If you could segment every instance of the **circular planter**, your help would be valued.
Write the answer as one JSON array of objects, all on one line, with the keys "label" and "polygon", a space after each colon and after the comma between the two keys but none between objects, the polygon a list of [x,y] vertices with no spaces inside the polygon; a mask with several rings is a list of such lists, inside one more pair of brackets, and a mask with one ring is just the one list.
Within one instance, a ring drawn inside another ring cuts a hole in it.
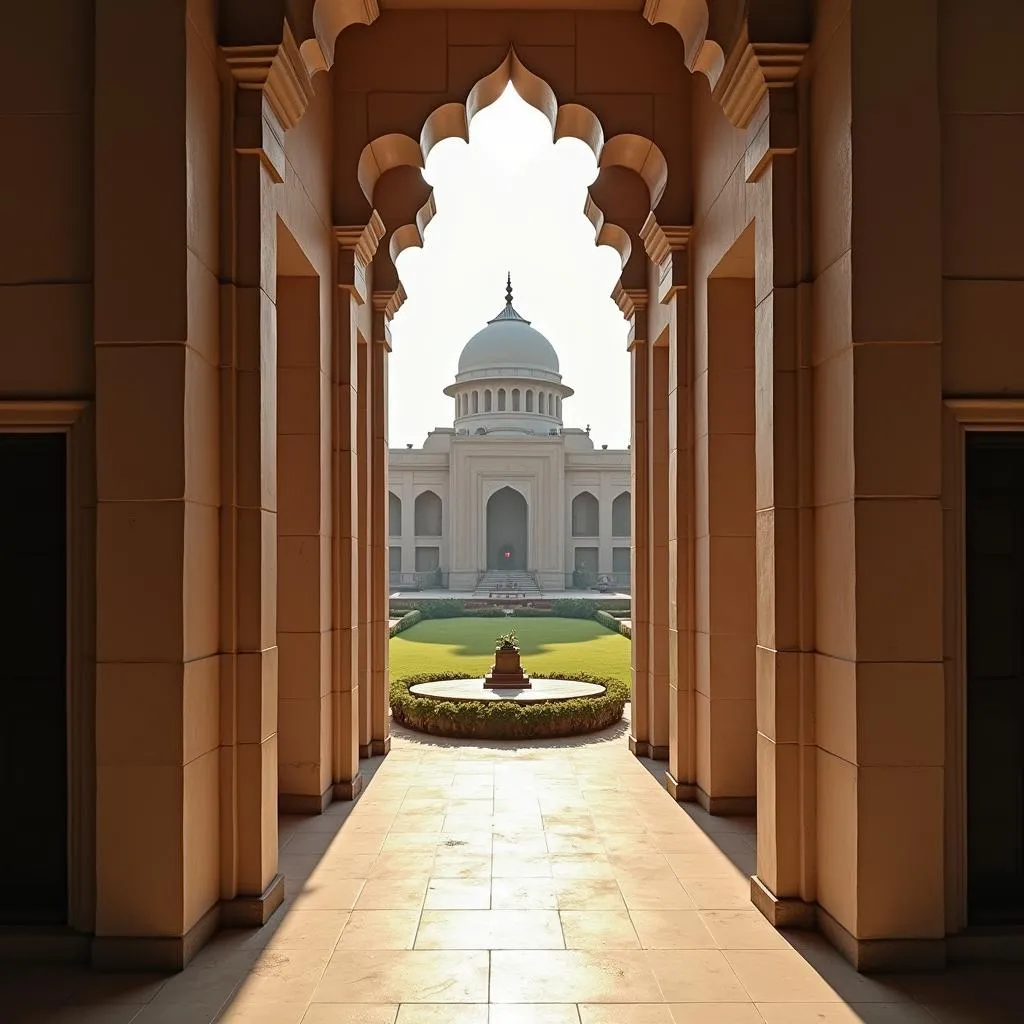
[{"label": "circular planter", "polygon": [[464,680],[459,673],[433,673],[392,681],[390,693],[392,714],[395,722],[417,731],[448,738],[521,740],[559,738],[600,731],[617,723],[622,717],[624,706],[629,697],[629,686],[619,680],[567,674],[563,679],[599,685],[605,689],[593,695],[528,703],[511,699],[447,699],[410,692],[412,686],[444,680]]}]

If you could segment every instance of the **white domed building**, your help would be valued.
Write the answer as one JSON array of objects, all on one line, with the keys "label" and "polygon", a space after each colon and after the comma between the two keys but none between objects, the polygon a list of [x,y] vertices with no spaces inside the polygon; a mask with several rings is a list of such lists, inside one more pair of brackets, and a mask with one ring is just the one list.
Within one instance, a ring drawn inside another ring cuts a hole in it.
[{"label": "white domed building", "polygon": [[453,427],[431,430],[422,448],[391,449],[389,457],[390,572],[393,590],[411,586],[446,587],[452,591],[499,590],[510,580],[517,589],[547,592],[606,584],[615,589],[628,589],[630,566],[630,451],[596,449],[586,429],[564,427],[563,405],[574,393],[562,380],[557,354],[551,342],[513,308],[510,280],[504,309],[463,346],[454,383],[444,389],[454,403]]}]

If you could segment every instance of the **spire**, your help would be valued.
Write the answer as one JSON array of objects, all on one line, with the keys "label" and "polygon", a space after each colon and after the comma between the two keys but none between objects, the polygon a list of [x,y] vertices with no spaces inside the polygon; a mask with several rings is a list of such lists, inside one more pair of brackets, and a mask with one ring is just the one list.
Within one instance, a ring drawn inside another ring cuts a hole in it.
[{"label": "spire", "polygon": [[530,324],[514,308],[512,304],[513,298],[513,293],[510,270],[507,275],[505,307],[499,314],[488,322],[490,324],[500,321],[516,321],[526,324]]}]

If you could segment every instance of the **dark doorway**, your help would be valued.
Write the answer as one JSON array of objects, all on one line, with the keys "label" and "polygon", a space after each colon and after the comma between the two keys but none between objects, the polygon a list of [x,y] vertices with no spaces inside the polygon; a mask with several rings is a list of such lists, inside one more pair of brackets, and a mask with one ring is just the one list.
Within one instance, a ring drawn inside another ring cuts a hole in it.
[{"label": "dark doorway", "polygon": [[0,797],[5,833],[0,848],[0,924],[59,924],[67,921],[67,834],[66,593],[67,555],[65,435],[55,434],[0,434],[0,469],[4,498],[0,505],[0,576],[6,595],[4,616],[0,616],[0,678],[5,694],[5,712],[0,718]]},{"label": "dark doorway", "polygon": [[525,498],[512,487],[504,487],[492,495],[487,504],[486,516],[487,534],[487,569],[527,570],[528,507]]},{"label": "dark doorway", "polygon": [[971,925],[1024,923],[1024,433],[968,433],[967,440],[966,489],[967,832],[968,916]]}]

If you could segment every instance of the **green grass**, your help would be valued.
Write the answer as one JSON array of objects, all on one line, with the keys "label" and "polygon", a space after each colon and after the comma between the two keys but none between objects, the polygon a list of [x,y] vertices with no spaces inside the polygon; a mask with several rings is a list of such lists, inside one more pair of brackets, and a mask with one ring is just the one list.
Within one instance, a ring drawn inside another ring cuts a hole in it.
[{"label": "green grass", "polygon": [[629,682],[631,646],[629,640],[592,620],[557,618],[500,619],[494,618],[453,618],[422,621],[390,640],[390,673],[393,680],[423,673],[459,672],[470,678],[483,675],[492,663],[496,636],[514,630],[519,641],[523,665],[528,674],[537,677],[555,677],[567,673],[582,673]]}]

